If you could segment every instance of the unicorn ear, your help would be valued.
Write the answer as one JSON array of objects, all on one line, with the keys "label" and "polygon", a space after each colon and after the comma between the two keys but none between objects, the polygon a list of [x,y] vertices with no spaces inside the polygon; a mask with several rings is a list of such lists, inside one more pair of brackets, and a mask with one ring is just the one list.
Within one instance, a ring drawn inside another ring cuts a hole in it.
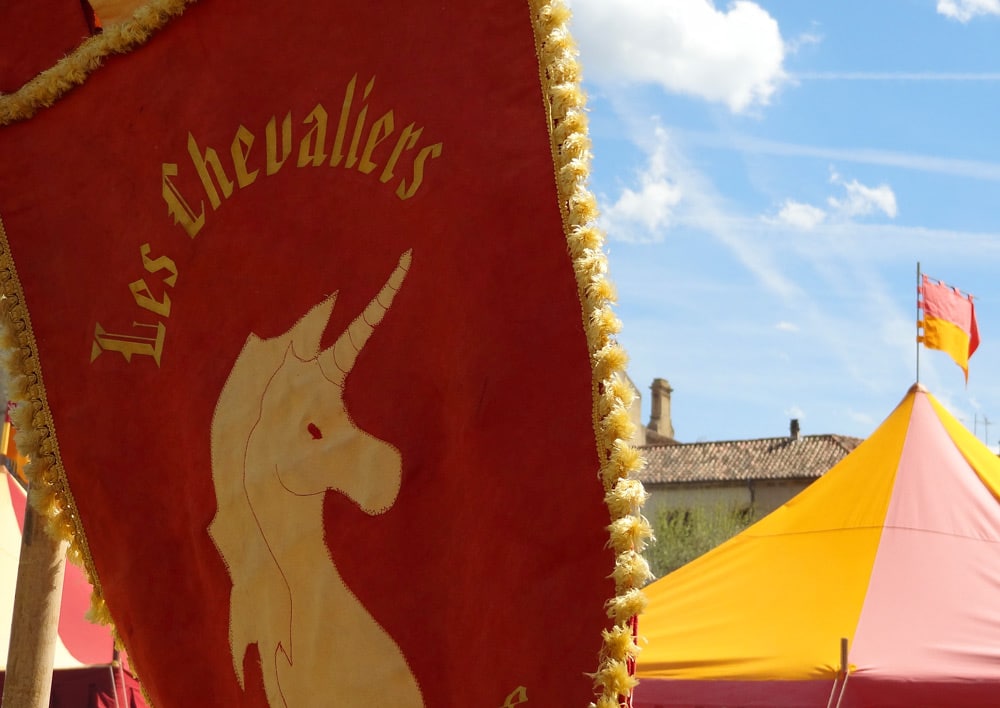
[{"label": "unicorn ear", "polygon": [[296,356],[303,360],[315,359],[320,351],[320,342],[327,325],[335,304],[337,293],[315,306],[293,326],[289,332],[293,350]]}]

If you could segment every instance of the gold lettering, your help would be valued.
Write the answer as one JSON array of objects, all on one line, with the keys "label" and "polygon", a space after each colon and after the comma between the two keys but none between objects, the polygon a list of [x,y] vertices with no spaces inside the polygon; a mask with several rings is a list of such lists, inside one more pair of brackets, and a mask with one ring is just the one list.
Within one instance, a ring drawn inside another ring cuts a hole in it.
[{"label": "gold lettering", "polygon": [[153,296],[147,284],[143,278],[130,283],[129,288],[137,305],[142,308],[163,316],[168,318],[170,313],[171,302],[168,294],[164,292],[162,301],[157,301]]},{"label": "gold lettering", "polygon": [[507,696],[506,700],[500,708],[513,708],[516,706],[528,703],[527,689],[523,686],[519,686]]},{"label": "gold lettering", "polygon": [[415,123],[411,123],[403,129],[403,130],[380,177],[382,183],[388,182],[394,175],[393,171],[398,160],[401,154],[404,149],[408,150],[413,148],[422,133],[423,127],[413,131]]},{"label": "gold lettering", "polygon": [[[139,279],[129,284],[129,288],[137,305],[142,308],[165,317],[170,316],[171,301],[167,293],[164,293],[162,301],[156,300],[144,279]],[[149,259],[150,245],[146,243],[139,247],[144,267],[149,273],[155,273],[161,270],[166,270],[171,274],[163,278],[163,282],[171,287],[176,283],[177,271],[176,265],[173,260],[165,256],[154,259]]]},{"label": "gold lettering", "polygon": [[441,156],[443,144],[439,142],[421,149],[414,161],[413,168],[413,181],[409,188],[407,188],[405,179],[401,179],[395,194],[402,200],[410,199],[415,193],[422,183],[423,179],[424,163],[428,157],[435,158]]},{"label": "gold lettering", "polygon": [[189,131],[188,144],[188,152],[214,210],[221,205],[221,200],[207,168],[211,165],[223,193],[226,198],[230,197],[233,191],[233,184],[226,174],[216,152],[213,148],[207,148],[203,156],[193,136]]},{"label": "gold lettering", "polygon": [[324,150],[328,115],[322,104],[317,104],[304,120],[302,124],[315,123],[309,132],[301,139],[297,167],[304,167],[311,161],[313,166],[318,166],[324,161],[326,156]]},{"label": "gold lettering", "polygon": [[276,158],[277,147],[276,126],[276,117],[272,116],[266,127],[266,176],[274,175],[282,166],[291,152],[291,112],[288,112],[282,122],[282,157],[279,162]]},{"label": "gold lettering", "polygon": [[334,167],[338,165],[343,158],[342,148],[346,132],[347,122],[353,100],[354,91],[356,85],[357,75],[356,73],[348,83],[346,88],[337,130],[331,156],[330,166]]},{"label": "gold lettering", "polygon": [[[367,113],[368,106],[366,104],[359,113],[357,118],[353,135],[345,166],[347,168],[353,167],[357,162],[357,151],[363,131]],[[372,77],[365,89],[363,95],[363,100],[367,100],[375,82],[375,77]]]},{"label": "gold lettering", "polygon": [[204,225],[205,217],[204,202],[201,202],[201,211],[197,218],[170,178],[178,175],[178,165],[173,163],[163,163],[161,167],[162,191],[162,196],[168,207],[168,214],[173,217],[175,224],[180,224],[192,239],[194,238]]},{"label": "gold lettering", "polygon": [[162,270],[168,270],[171,274],[163,279],[163,282],[173,287],[176,283],[178,271],[174,261],[170,258],[166,256],[161,256],[155,259],[150,259],[149,256],[151,249],[150,244],[146,243],[140,246],[140,251],[145,270],[150,273],[155,273]]},{"label": "gold lettering", "polygon": [[[377,79],[372,75],[357,97],[359,73],[355,73],[346,84],[335,133],[329,153],[329,165],[355,169],[364,174],[378,174],[381,184],[395,184],[394,191],[400,200],[411,199],[423,185],[428,161],[442,156],[443,143],[421,146],[420,141],[424,128],[411,123],[397,133],[395,109],[385,110],[374,122],[368,123],[369,102]],[[212,147],[201,148],[192,132],[188,132],[187,150],[208,201],[215,211],[231,196],[237,186],[241,189],[255,183],[260,175],[260,157],[252,159],[253,148],[258,138],[245,125],[239,124],[230,144],[231,163],[224,163]],[[297,167],[318,166],[327,160],[327,130],[334,131],[324,104],[317,103],[301,122],[307,128],[304,134],[296,135],[292,125],[292,111],[286,112],[281,121],[280,136],[277,115],[270,116],[265,125],[264,165],[266,176],[276,174],[291,156],[294,136],[299,142],[296,160]],[[175,224],[180,224],[193,239],[205,225],[205,201],[198,202],[200,211],[196,214],[172,180],[178,175],[178,164],[162,163],[162,195]],[[400,161],[410,165],[409,175],[401,178],[397,171]],[[139,281],[135,281],[138,294],[148,293],[148,289]]]},{"label": "gold lettering", "polygon": [[256,180],[259,170],[255,170],[249,174],[247,170],[247,159],[255,138],[253,134],[241,124],[238,129],[231,145],[231,153],[238,184],[241,189],[251,184]]},{"label": "gold lettering", "polygon": [[160,364],[166,329],[161,321],[155,325],[133,322],[134,327],[156,328],[156,335],[152,337],[126,334],[119,334],[107,333],[98,322],[95,326],[94,340],[92,344],[91,363],[105,351],[118,351],[129,364],[133,355],[152,357],[158,368]]},{"label": "gold lettering", "polygon": [[379,118],[373,125],[359,163],[358,168],[361,173],[370,174],[378,165],[370,160],[374,149],[390,135],[394,129],[394,120],[393,111],[390,110]]}]

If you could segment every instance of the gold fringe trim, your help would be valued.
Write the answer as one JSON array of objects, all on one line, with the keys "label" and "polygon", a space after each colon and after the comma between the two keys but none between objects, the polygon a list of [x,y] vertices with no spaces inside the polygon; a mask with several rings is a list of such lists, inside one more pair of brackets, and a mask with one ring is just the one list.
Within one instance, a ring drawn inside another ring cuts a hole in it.
[{"label": "gold fringe trim", "polygon": [[624,705],[637,682],[630,670],[639,651],[633,632],[633,620],[645,607],[646,600],[640,588],[653,577],[642,552],[652,535],[649,523],[640,513],[647,494],[634,475],[644,463],[638,450],[628,442],[635,431],[628,412],[635,395],[623,376],[628,357],[614,339],[622,325],[611,309],[616,295],[607,275],[607,262],[603,251],[604,235],[596,224],[598,211],[595,199],[586,186],[591,158],[584,95],[580,87],[581,74],[576,48],[567,27],[570,13],[563,0],[529,0],[534,27],[543,93],[546,100],[556,180],[568,250],[573,262],[592,365],[593,422],[601,466],[599,473],[606,493],[605,500],[610,515],[609,544],[617,554],[613,574],[617,594],[607,602],[608,615],[615,621],[610,631],[605,631],[598,669],[592,676],[600,695],[590,708],[616,708]]},{"label": "gold fringe trim", "polygon": [[184,11],[194,0],[152,0],[136,10],[131,19],[105,28],[102,33],[86,39],[71,53],[11,94],[0,94],[0,127],[30,118],[43,108],[49,107],[69,91],[84,82],[90,74],[102,65],[107,56],[126,53],[145,43],[155,32]]},{"label": "gold fringe trim", "polygon": [[[67,482],[56,440],[55,429],[48,406],[34,339],[21,285],[17,275],[3,223],[0,218],[0,365],[0,374],[6,375],[8,398],[17,405],[12,412],[18,449],[30,459],[25,471],[30,483],[28,501],[48,522],[45,527],[55,539],[68,541],[67,558],[83,569],[93,589],[88,619],[111,628],[116,648],[123,648],[104,597],[72,494]],[[78,48],[11,94],[0,94],[0,127],[29,119],[43,109],[51,106],[72,89],[84,83],[89,75],[101,66],[107,56],[127,53],[145,43],[154,33],[183,12],[194,0],[152,0],[137,9],[130,19],[104,29],[102,33],[84,40]],[[140,670],[130,657],[131,670],[138,676]],[[150,696],[143,690],[148,705],[153,706]]]},{"label": "gold fringe trim", "polygon": [[29,315],[23,303],[23,291],[13,262],[3,222],[0,218],[0,348],[8,398],[16,404],[11,413],[18,449],[30,459],[25,471],[30,483],[28,500],[35,510],[47,520],[46,529],[55,539],[68,541],[67,558],[83,569],[93,588],[89,617],[110,625],[110,619],[72,494],[67,483],[57,444],[54,425],[46,401],[45,388],[37,358],[37,347],[31,328]]}]

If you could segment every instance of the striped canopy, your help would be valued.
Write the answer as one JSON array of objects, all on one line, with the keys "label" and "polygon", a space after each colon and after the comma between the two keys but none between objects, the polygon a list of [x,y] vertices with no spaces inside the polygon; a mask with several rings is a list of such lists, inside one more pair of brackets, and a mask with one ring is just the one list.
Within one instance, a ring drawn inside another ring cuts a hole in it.
[{"label": "striped canopy", "polygon": [[[726,543],[646,588],[650,608],[640,619],[640,634],[647,640],[639,659],[635,708],[687,706],[996,706],[1000,683],[1000,459],[968,431],[923,386],[915,385],[881,426],[861,446],[795,498]],[[842,642],[846,649],[846,671],[842,670]]]},{"label": "striped canopy", "polygon": [[[55,669],[74,668],[92,665],[110,664],[113,660],[114,643],[110,628],[89,622],[85,616],[90,606],[91,587],[81,569],[73,564],[67,564],[64,583],[54,662]],[[6,470],[0,469],[0,612],[4,613],[0,625],[0,672],[6,668],[11,616],[13,609],[26,502],[26,492]]]},{"label": "striped canopy", "polygon": [[[101,708],[144,708],[148,705],[124,653],[116,654],[111,629],[92,623],[85,617],[90,605],[91,588],[82,570],[67,562],[64,579],[54,656],[50,706]],[[3,690],[8,664],[12,664],[9,655],[10,633],[27,499],[24,489],[6,469],[0,469],[0,612],[4,613],[0,623],[0,694]]]}]

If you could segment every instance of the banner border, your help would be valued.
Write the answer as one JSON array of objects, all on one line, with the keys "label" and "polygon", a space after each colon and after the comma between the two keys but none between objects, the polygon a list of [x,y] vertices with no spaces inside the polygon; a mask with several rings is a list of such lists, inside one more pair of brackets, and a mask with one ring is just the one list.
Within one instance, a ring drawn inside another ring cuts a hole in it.
[{"label": "banner border", "polygon": [[105,58],[114,54],[125,54],[142,45],[157,31],[174,18],[182,14],[188,5],[193,4],[197,0],[154,0],[137,8],[130,19],[102,29],[101,33],[87,38],[75,49],[13,93],[0,94],[0,127],[31,118],[41,109],[50,107],[66,93],[85,82],[89,75],[102,66]]},{"label": "banner border", "polygon": [[[593,708],[611,708],[631,704],[637,646],[636,619],[647,603],[641,587],[653,577],[641,552],[652,535],[650,524],[641,514],[647,494],[635,474],[643,465],[641,453],[629,441],[635,429],[628,412],[636,394],[624,375],[627,356],[615,337],[622,325],[613,311],[615,295],[603,249],[605,235],[597,224],[597,201],[587,187],[591,157],[586,110],[576,46],[567,27],[571,13],[564,0],[528,0],[564,235],[575,276],[591,362],[592,420],[609,518],[609,545],[616,555],[612,575],[617,592],[605,605],[614,626],[604,632],[597,670],[592,676],[600,694]],[[29,501],[48,519],[51,533],[69,542],[69,558],[84,568],[93,588],[91,618],[114,628],[62,464],[37,355],[37,348],[3,223],[0,217],[0,300],[3,304],[0,343],[5,348],[10,398],[21,403],[13,410],[19,448],[32,459],[26,472],[32,482]],[[112,54],[125,54],[141,45],[196,0],[155,0],[138,8],[132,18],[83,41],[78,48],[13,93],[0,96],[0,126],[27,120],[85,81]]]},{"label": "banner border", "polygon": [[88,617],[93,621],[111,626],[116,645],[120,644],[105,603],[73,497],[62,466],[54,424],[49,410],[34,336],[22,289],[10,249],[4,224],[0,215],[0,354],[8,399],[18,404],[10,411],[18,448],[29,460],[24,472],[29,481],[28,501],[47,522],[47,529],[55,539],[68,541],[67,558],[83,569],[93,589]]},{"label": "banner border", "polygon": [[593,675],[595,687],[602,691],[595,708],[631,705],[631,692],[637,682],[633,674],[638,651],[636,619],[647,603],[641,587],[653,577],[641,552],[652,535],[651,527],[640,511],[647,495],[635,474],[644,463],[640,453],[629,441],[635,429],[628,412],[635,393],[623,375],[628,357],[615,338],[622,325],[612,310],[616,293],[607,273],[607,260],[603,251],[604,233],[597,224],[598,210],[595,198],[587,186],[591,157],[587,118],[576,46],[567,26],[571,13],[563,0],[530,0],[543,93],[549,120],[549,132],[565,238],[574,269],[591,359],[594,430],[605,497],[611,519],[609,545],[616,553],[614,572],[616,595],[605,604],[614,627],[604,631],[598,671]]}]

